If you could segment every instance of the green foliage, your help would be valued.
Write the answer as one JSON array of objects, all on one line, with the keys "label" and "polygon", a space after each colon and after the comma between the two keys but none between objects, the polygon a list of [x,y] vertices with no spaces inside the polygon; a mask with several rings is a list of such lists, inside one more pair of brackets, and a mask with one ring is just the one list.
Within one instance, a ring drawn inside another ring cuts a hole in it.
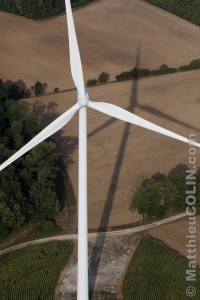
[{"label": "green foliage", "polygon": [[192,0],[194,1],[186,0],[145,0],[148,2],[159,7],[164,9],[181,17],[197,25],[200,25],[200,0]]},{"label": "green foliage", "polygon": [[192,70],[190,65],[185,65],[180,67],[179,67],[178,71],[181,72],[189,71]]},{"label": "green foliage", "polygon": [[129,71],[120,73],[120,74],[116,76],[116,80],[119,81],[135,79],[137,79],[152,76],[157,76],[166,74],[175,73],[178,71],[176,68],[169,68],[167,65],[163,64],[165,65],[161,65],[159,69],[153,70],[137,68],[135,68]]},{"label": "green foliage", "polygon": [[3,255],[0,258],[0,287],[1,285],[0,294],[0,299],[27,299],[31,300],[42,299],[53,299],[56,286],[62,270],[66,264],[72,253],[74,244],[71,240],[67,242],[51,242],[49,243],[31,246],[26,248]]},{"label": "green foliage", "polygon": [[[30,18],[37,19],[48,17],[55,15],[65,10],[65,0],[12,0],[1,0],[0,3],[0,10],[16,14]],[[71,0],[72,6],[72,7],[76,7],[87,3],[92,1],[94,0]]]},{"label": "green foliage", "polygon": [[[60,178],[63,174],[61,156],[57,149],[56,144],[51,141],[44,141],[21,158],[5,169],[0,172],[0,240],[4,239],[12,230],[21,226],[24,222],[34,218],[41,220],[52,219],[59,212],[63,201],[60,189],[65,192],[64,182]],[[18,150],[38,133],[42,129],[34,115],[30,114],[28,104],[24,102],[19,102],[8,100],[3,96],[7,94],[0,82],[0,94],[2,97],[0,100],[0,164]]]},{"label": "green foliage", "polygon": [[19,99],[20,95],[19,88],[16,84],[11,84],[8,88],[8,98],[11,99]]},{"label": "green foliage", "polygon": [[158,212],[161,205],[162,197],[162,184],[158,181],[154,179],[152,179],[147,182],[145,186],[143,186],[139,187],[137,191],[134,194],[132,199],[130,203],[130,210],[132,211],[136,210],[141,214],[150,218],[153,218],[157,213]]},{"label": "green foliage", "polygon": [[187,166],[183,165],[178,165],[176,168],[171,171],[165,181],[165,191],[164,189],[165,197],[165,206],[167,210],[171,209],[174,211],[180,211],[184,210],[186,206],[186,202],[185,197],[187,188],[186,183],[186,172]]},{"label": "green foliage", "polygon": [[4,100],[8,98],[8,90],[6,89],[2,80],[0,80],[0,99]]},{"label": "green foliage", "polygon": [[[133,299],[141,300],[170,299],[178,299],[187,300],[188,298],[185,291],[188,286],[188,282],[186,280],[186,270],[188,270],[188,260],[180,255],[175,251],[169,248],[167,245],[160,241],[151,238],[147,238],[142,240],[132,258],[125,276],[122,288],[123,300],[135,300]],[[197,293],[194,299],[200,299],[200,291],[198,288],[200,285],[200,270],[197,266],[197,281],[192,284],[197,289]]]},{"label": "green foliage", "polygon": [[59,92],[59,88],[54,88],[54,92],[57,93]]},{"label": "green foliage", "polygon": [[108,73],[104,72],[103,72],[99,75],[98,79],[100,83],[105,83],[109,81],[110,75]]},{"label": "green foliage", "polygon": [[40,233],[51,234],[49,233],[54,233],[58,232],[59,228],[57,226],[54,221],[46,220],[47,221],[43,221],[38,227],[39,228],[37,228]]},{"label": "green foliage", "polygon": [[177,70],[177,68],[169,67],[165,64],[161,65],[159,69],[152,70],[137,68],[135,68],[129,71],[123,72],[116,76],[116,80],[119,81],[129,80],[133,79],[137,79],[145,77],[154,76],[158,76],[166,74],[170,74],[179,72],[183,72],[198,69],[200,69],[200,59],[195,59],[189,63],[189,65],[180,66]]},{"label": "green foliage", "polygon": [[98,81],[97,79],[89,79],[87,82],[87,87],[93,86],[97,85]]},{"label": "green foliage", "polygon": [[31,90],[30,89],[26,89],[24,92],[24,98],[29,98],[31,95]]},{"label": "green foliage", "polygon": [[192,69],[199,69],[200,67],[200,59],[196,59],[192,61],[191,61],[189,65]]},{"label": "green foliage", "polygon": [[42,83],[39,81],[37,81],[34,86],[35,95],[37,96],[43,94],[44,91]]},{"label": "green foliage", "polygon": [[[172,169],[170,173],[166,177],[156,174],[150,180],[146,180],[137,190],[130,201],[129,208],[131,212],[136,211],[143,215],[144,217],[160,219],[169,211],[177,212],[184,211],[187,206],[186,201],[186,192],[188,189],[186,182],[186,170],[188,169],[186,165],[179,164],[176,168]],[[197,202],[196,207],[198,215],[200,212],[200,169],[197,171],[196,178],[197,191],[196,196]]]}]

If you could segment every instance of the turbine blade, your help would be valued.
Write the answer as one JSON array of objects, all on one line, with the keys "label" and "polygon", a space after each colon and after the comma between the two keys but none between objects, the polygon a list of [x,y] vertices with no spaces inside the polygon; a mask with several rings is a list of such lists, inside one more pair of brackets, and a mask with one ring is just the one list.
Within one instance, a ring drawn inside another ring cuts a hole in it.
[{"label": "turbine blade", "polygon": [[200,147],[200,144],[182,136],[154,124],[146,120],[115,105],[110,104],[102,102],[94,102],[90,101],[89,103],[89,107],[108,115],[123,121],[151,130],[170,137],[192,145],[195,146]]},{"label": "turbine blade", "polygon": [[72,12],[72,10],[70,0],[65,0],[66,8],[67,19],[68,29],[69,44],[70,58],[70,62],[72,77],[79,94],[80,98],[85,96],[85,89],[83,75],[82,66],[79,49],[77,39],[74,23]]},{"label": "turbine blade", "polygon": [[79,104],[76,104],[64,113],[49,125],[37,135],[30,141],[14,154],[2,164],[0,166],[0,171],[1,171],[9,165],[27,152],[46,139],[52,135],[60,129],[71,120],[71,119],[79,108]]}]

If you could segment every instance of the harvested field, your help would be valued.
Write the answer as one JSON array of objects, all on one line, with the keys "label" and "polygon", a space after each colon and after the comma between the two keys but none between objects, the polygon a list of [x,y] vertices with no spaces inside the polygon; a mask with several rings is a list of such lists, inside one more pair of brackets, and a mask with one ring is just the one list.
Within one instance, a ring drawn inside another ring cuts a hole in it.
[{"label": "harvested field", "polygon": [[[131,126],[119,121],[114,121],[108,117],[92,110],[88,110],[88,133],[89,197],[89,228],[114,226],[136,222],[142,219],[137,213],[133,214],[128,211],[129,201],[132,193],[145,179],[150,177],[158,171],[166,174],[179,163],[188,163],[188,145],[135,126]],[[200,116],[199,112],[200,102],[200,90],[199,81],[200,71],[196,71],[139,80],[135,82],[131,81],[91,88],[89,92],[91,99],[98,101],[106,101],[134,111],[138,115],[187,137],[190,133],[197,133],[197,140],[200,140]],[[77,198],[78,152],[77,145],[78,123],[78,115],[76,115],[70,123],[61,131],[53,136],[58,143],[71,179]],[[41,122],[46,125],[75,103],[77,95],[73,92],[32,99],[29,100],[35,112],[40,118]]]},{"label": "harvested field", "polygon": [[[186,253],[186,241],[187,243],[186,235],[188,235],[189,234],[188,229],[189,225],[188,224],[188,218],[184,218],[186,219],[179,220],[174,223],[167,224],[157,228],[155,228],[149,231],[150,234],[155,238],[162,240],[172,248],[179,252],[180,254],[185,256],[189,254]],[[197,263],[200,267],[200,257],[199,253],[200,245],[200,238],[198,232],[199,234],[200,228],[200,216],[198,216],[197,219],[197,228],[196,226],[197,232]]]},{"label": "harvested field", "polygon": [[[143,0],[100,0],[74,12],[74,13],[84,70],[85,80],[96,77],[103,71],[109,72],[112,79],[121,72],[131,69],[138,64],[135,57],[140,55],[140,66],[151,69],[157,68],[164,63],[174,67],[187,64],[192,60],[199,57],[200,41],[199,37],[200,28],[171,14],[149,4]],[[48,89],[51,90],[57,87],[61,89],[73,87],[69,67],[69,59],[66,20],[65,14],[63,15],[40,21],[35,21],[2,12],[0,12],[0,35],[4,37],[0,49],[0,61],[1,65],[0,76],[3,80],[23,80],[29,87],[38,80],[48,83]]]}]

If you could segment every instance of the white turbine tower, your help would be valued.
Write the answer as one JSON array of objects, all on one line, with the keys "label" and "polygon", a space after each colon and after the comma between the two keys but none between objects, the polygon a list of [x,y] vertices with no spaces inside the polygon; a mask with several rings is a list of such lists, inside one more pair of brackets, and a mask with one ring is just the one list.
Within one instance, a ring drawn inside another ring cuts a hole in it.
[{"label": "white turbine tower", "polygon": [[89,98],[84,83],[81,60],[77,40],[72,13],[70,0],[65,0],[66,6],[68,28],[70,55],[70,59],[71,71],[74,82],[78,92],[77,103],[48,126],[0,166],[0,171],[1,171],[28,151],[55,133],[70,121],[77,111],[79,111],[79,166],[78,211],[78,273],[77,296],[77,300],[88,300],[89,295],[88,288],[88,239],[87,200],[87,109],[88,107],[118,119],[159,133],[181,141],[195,146],[200,147],[200,144],[179,135],[154,124],[127,111],[117,106],[111,104],[100,102],[92,102]]}]

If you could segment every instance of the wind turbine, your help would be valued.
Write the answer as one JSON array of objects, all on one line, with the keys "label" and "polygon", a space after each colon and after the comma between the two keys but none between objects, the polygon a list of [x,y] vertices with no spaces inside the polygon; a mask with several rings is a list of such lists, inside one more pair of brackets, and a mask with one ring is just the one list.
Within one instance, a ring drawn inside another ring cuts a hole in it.
[{"label": "wind turbine", "polygon": [[108,103],[100,102],[94,102],[90,100],[84,83],[82,67],[78,44],[76,34],[73,18],[70,0],[65,0],[67,17],[70,55],[70,63],[73,80],[77,89],[77,103],[55,120],[24,146],[1,165],[0,166],[0,171],[2,170],[40,143],[55,133],[70,121],[77,111],[79,111],[79,159],[78,210],[78,271],[77,300],[88,300],[89,293],[88,292],[88,238],[87,201],[87,109],[88,107],[120,120],[148,129],[192,145],[200,148],[200,144],[182,136],[156,125],[117,106]]}]

